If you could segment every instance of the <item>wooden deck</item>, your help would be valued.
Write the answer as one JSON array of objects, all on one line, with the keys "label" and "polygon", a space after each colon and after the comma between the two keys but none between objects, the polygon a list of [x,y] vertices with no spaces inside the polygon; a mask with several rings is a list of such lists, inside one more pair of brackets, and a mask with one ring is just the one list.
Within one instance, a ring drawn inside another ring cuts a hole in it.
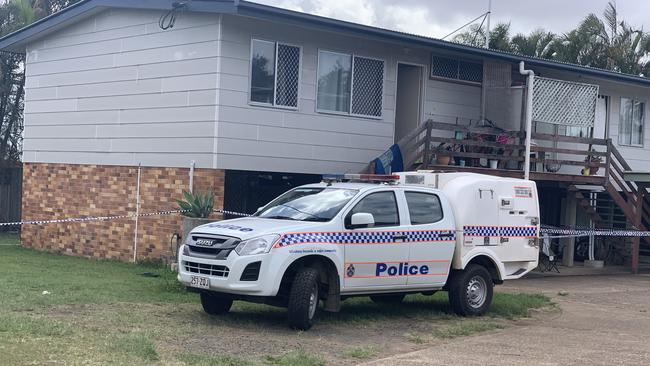
[{"label": "wooden deck", "polygon": [[[552,173],[544,172],[538,172],[530,171],[530,179],[534,181],[544,181],[563,182],[571,184],[604,186],[607,180],[602,176],[590,176]],[[444,166],[440,165],[430,165],[426,170],[431,170],[445,172],[468,172],[514,178],[519,178],[523,179],[524,175],[523,171],[519,170],[494,169],[478,167]]]}]

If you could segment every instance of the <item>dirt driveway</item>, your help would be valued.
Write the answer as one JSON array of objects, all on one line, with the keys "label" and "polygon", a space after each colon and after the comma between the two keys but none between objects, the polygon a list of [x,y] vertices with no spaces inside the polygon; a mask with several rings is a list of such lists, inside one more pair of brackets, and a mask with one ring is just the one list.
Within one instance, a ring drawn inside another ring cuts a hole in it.
[{"label": "dirt driveway", "polygon": [[[552,298],[562,311],[540,313],[511,327],[474,336],[438,342],[425,349],[370,362],[369,365],[513,365],[650,365],[650,275],[629,276],[619,275],[615,276],[582,276],[526,279],[512,282],[499,288],[504,291],[541,292]],[[560,290],[564,296],[559,295]]]}]

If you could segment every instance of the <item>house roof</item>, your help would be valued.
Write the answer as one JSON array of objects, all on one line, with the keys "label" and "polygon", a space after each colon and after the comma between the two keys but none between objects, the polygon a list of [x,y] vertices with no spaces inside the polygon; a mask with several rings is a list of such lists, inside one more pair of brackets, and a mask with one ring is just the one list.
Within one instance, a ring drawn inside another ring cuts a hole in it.
[{"label": "house roof", "polygon": [[[561,71],[570,72],[627,83],[650,87],[650,78],[616,72],[608,70],[528,56],[497,50],[481,48],[433,38],[370,26],[319,16],[289,10],[242,0],[186,0],[188,12],[228,13],[318,28],[330,31],[355,33],[379,39],[406,43],[460,53],[475,57],[496,59],[513,63],[524,61],[528,67],[541,67]],[[0,38],[0,50],[15,52],[24,52],[26,44],[49,33],[62,28],[82,17],[86,17],[108,8],[130,8],[137,9],[170,10],[178,0],[83,0],[17,31]]]}]

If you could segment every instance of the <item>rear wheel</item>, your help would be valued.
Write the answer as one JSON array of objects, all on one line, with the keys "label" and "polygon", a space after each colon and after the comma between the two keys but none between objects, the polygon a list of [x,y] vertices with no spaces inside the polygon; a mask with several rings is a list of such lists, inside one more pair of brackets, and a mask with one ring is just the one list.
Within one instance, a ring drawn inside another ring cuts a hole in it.
[{"label": "rear wheel", "polygon": [[300,330],[307,330],[312,327],[317,311],[319,300],[319,273],[316,269],[310,268],[302,268],[296,275],[293,281],[290,292],[288,306],[288,319],[291,327]]},{"label": "rear wheel", "polygon": [[371,295],[370,298],[373,302],[380,304],[398,304],[402,302],[405,296],[405,294],[388,294],[386,295]]},{"label": "rear wheel", "polygon": [[450,278],[449,291],[449,300],[453,311],[457,314],[463,316],[473,316],[485,314],[489,309],[493,295],[493,284],[491,276],[488,270],[482,266],[474,264],[469,264],[464,271],[455,272]]},{"label": "rear wheel", "polygon": [[206,292],[202,292],[200,295],[201,303],[205,312],[211,315],[217,315],[227,313],[230,309],[233,303],[233,299],[228,299]]}]

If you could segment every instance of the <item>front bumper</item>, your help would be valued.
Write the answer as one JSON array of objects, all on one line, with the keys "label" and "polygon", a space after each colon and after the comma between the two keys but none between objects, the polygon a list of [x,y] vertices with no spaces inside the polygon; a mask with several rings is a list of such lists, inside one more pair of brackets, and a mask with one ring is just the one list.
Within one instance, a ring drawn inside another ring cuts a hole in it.
[{"label": "front bumper", "polygon": [[[270,256],[266,254],[247,256],[240,256],[233,250],[225,260],[218,260],[195,257],[182,254],[182,250],[179,256],[178,280],[186,286],[191,287],[191,277],[196,276],[209,278],[210,284],[210,291],[229,293],[238,295],[261,296],[275,296],[277,292],[277,288],[273,285],[272,277],[267,275],[269,273],[270,261]],[[261,262],[258,277],[256,281],[241,281],[242,274],[248,265],[257,262]]]}]

